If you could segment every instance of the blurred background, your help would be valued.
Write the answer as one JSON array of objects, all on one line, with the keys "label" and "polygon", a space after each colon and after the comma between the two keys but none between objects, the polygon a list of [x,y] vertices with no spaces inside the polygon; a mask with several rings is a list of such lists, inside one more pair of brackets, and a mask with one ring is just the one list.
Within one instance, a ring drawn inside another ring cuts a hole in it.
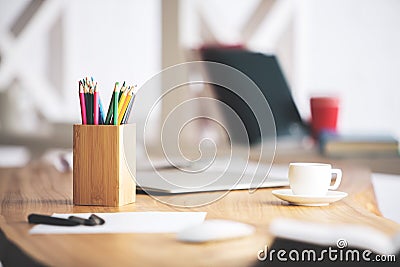
[{"label": "blurred background", "polygon": [[[338,126],[339,132],[360,133],[385,133],[400,138],[400,30],[400,0],[250,0],[246,1],[212,0],[120,0],[116,1],[74,0],[0,0],[0,166],[21,165],[54,149],[70,149],[72,145],[72,123],[80,123],[80,112],[78,94],[78,80],[91,75],[98,81],[104,104],[109,102],[113,85],[117,81],[140,85],[164,68],[179,63],[198,59],[198,49],[206,45],[243,46],[253,51],[277,55],[302,118],[307,122],[310,117],[309,97],[318,95],[339,96],[341,102]],[[159,119],[152,121],[155,136],[161,120],[166,114],[166,107],[173,107],[180,100],[197,94],[203,88],[193,88],[179,98],[169,98],[159,113]],[[135,120],[139,123],[144,122],[147,115],[140,112],[140,105],[162,93],[155,88],[136,104]]]}]

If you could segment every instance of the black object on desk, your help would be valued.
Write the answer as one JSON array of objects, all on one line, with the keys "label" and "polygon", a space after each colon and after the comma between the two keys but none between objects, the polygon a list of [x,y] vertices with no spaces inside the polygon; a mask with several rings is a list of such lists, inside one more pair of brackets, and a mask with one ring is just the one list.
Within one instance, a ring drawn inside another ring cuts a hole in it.
[{"label": "black object on desk", "polygon": [[75,216],[70,216],[69,215],[68,220],[73,221],[81,225],[91,226],[95,226],[96,224],[97,223],[93,220],[83,218]]},{"label": "black object on desk", "polygon": [[76,216],[69,216],[69,218],[68,219],[55,217],[46,215],[36,214],[30,214],[28,217],[28,222],[32,224],[42,224],[60,226],[74,226],[81,225],[92,226],[101,225],[105,223],[105,220],[98,216],[94,214],[93,214],[87,219]]},{"label": "black object on desk", "polygon": [[78,222],[67,219],[54,217],[46,215],[36,214],[30,214],[28,217],[28,222],[32,224],[43,224],[61,226],[76,226],[81,224]]}]

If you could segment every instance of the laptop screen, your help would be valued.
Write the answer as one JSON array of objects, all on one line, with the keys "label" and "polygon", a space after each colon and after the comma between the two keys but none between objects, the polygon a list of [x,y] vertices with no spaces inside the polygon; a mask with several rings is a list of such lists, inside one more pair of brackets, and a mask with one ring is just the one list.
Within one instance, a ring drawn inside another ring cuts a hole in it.
[{"label": "laptop screen", "polygon": [[[200,52],[203,60],[221,63],[232,67],[246,74],[260,89],[268,102],[274,118],[277,137],[299,136],[303,136],[308,133],[308,128],[303,122],[291,95],[289,88],[275,55],[267,55],[240,49],[212,48],[203,48]],[[258,143],[263,139],[267,139],[272,136],[262,136],[256,119],[250,108],[238,95],[227,89],[217,85],[212,85],[216,98],[230,106],[237,114],[243,122],[248,135],[250,144],[253,145]],[[234,135],[235,126],[227,120],[227,124]],[[213,73],[209,72],[207,73],[212,79]],[[268,130],[263,132],[268,133],[272,132]],[[242,88],[239,90],[246,90],[246,88]]]}]

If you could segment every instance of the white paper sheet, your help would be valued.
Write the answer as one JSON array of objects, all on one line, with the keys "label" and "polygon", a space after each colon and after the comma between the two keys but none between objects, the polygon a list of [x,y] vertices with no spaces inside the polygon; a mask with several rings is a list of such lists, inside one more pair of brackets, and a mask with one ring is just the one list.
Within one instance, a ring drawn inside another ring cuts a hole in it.
[{"label": "white paper sheet", "polygon": [[[187,227],[202,223],[206,216],[207,212],[122,212],[118,213],[95,213],[106,221],[105,225],[93,226],[85,226],[81,225],[77,226],[56,226],[40,224],[35,226],[30,230],[29,234],[92,234],[115,233],[175,233],[180,231]],[[55,214],[51,215],[53,216],[63,218],[67,218],[72,215],[87,218],[92,214],[90,213],[62,214]]]},{"label": "white paper sheet", "polygon": [[396,175],[377,173],[372,173],[372,181],[379,208],[383,216],[396,222],[400,224],[400,213],[398,205],[400,201],[399,188],[400,190],[400,176]]}]

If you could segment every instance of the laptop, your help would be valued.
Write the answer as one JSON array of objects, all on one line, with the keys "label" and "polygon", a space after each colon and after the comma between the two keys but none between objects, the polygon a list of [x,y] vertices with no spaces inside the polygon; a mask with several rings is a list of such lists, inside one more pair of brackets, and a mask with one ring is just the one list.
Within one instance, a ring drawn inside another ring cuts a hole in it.
[{"label": "laptop", "polygon": [[[301,139],[309,135],[309,126],[302,119],[292,97],[290,89],[277,59],[275,55],[268,55],[243,49],[210,47],[211,48],[202,48],[200,52],[203,60],[225,64],[240,71],[249,77],[259,88],[270,106],[275,123],[277,139]],[[218,85],[213,85],[213,91],[217,99],[223,102],[232,108],[241,119],[247,131],[250,145],[255,145],[261,142],[261,140],[267,140],[271,138],[270,134],[276,134],[270,129],[263,129],[264,136],[261,136],[259,125],[252,111],[243,100],[238,97],[238,95]],[[235,134],[235,127],[237,127],[237,121],[231,120],[229,116],[225,116],[229,131]],[[206,70],[206,74],[213,80],[218,80],[217,73]],[[240,92],[235,92],[241,95],[249,95],[248,88],[242,87]],[[258,107],[252,107],[254,111]]]},{"label": "laptop", "polygon": [[[285,79],[277,59],[274,55],[267,55],[242,49],[238,49],[211,47],[213,48],[202,48],[200,52],[203,60],[221,63],[232,67],[247,75],[259,88],[270,106],[275,124],[275,131],[268,129],[260,130],[256,119],[251,110],[244,101],[239,98],[236,94],[218,85],[213,85],[214,96],[232,108],[243,122],[248,136],[248,142],[252,148],[258,147],[261,141],[275,139],[272,135],[276,133],[277,140],[288,139],[300,140],[309,134],[309,128],[303,121],[293,100],[288,84]],[[151,169],[137,171],[137,182],[138,186],[148,192],[171,193],[185,193],[272,187],[288,186],[288,171],[286,166],[273,165],[270,170],[268,164],[258,165],[241,159],[233,159],[227,169],[227,162],[220,160],[204,171],[200,171],[203,167],[195,164],[191,166],[180,166],[181,170],[174,168],[167,164],[156,166],[156,172]],[[235,139],[235,131],[237,131],[237,121],[231,121],[229,116],[225,116],[226,124],[232,136],[233,145],[243,145],[241,138]],[[219,80],[215,72],[206,69],[206,74],[213,80]],[[247,88],[241,88],[243,94],[251,95]],[[270,150],[276,146],[274,141],[272,145],[266,145]],[[221,112],[224,119],[223,111]]]},{"label": "laptop", "polygon": [[203,168],[208,164],[196,163],[191,165],[187,164],[172,167],[169,163],[154,162],[156,173],[151,165],[137,170],[136,180],[138,188],[149,193],[160,193],[171,194],[220,191],[274,187],[289,186],[287,175],[288,171],[288,166],[274,165],[271,169],[266,164],[258,166],[253,162],[248,162],[243,159],[235,159],[231,160],[225,159],[218,159],[213,162],[208,169]]}]

